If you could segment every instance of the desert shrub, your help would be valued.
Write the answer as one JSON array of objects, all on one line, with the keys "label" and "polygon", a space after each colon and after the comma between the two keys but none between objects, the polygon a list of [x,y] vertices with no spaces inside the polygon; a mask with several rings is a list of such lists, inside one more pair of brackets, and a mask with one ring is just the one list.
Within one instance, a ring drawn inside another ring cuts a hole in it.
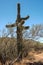
[{"label": "desert shrub", "polygon": [[[6,39],[1,43],[0,44],[0,54],[5,55],[6,55],[6,58],[13,59],[17,56],[17,52],[16,43],[14,43],[15,41],[10,39],[9,41],[7,40]],[[7,41],[7,43],[5,42]]]},{"label": "desert shrub", "polygon": [[[15,39],[13,38],[14,39],[10,38],[6,38],[3,40],[2,38],[0,41],[0,53],[1,55],[6,57],[6,58],[11,60],[16,58],[17,56],[17,44],[15,43],[17,43]],[[43,45],[32,41],[33,40],[28,41],[30,40],[25,41],[27,40],[24,40],[22,46],[22,53],[23,57],[27,57],[28,53],[31,51],[36,50],[34,51],[39,51],[41,49],[42,50],[43,49]]]},{"label": "desert shrub", "polygon": [[39,51],[43,50],[43,45],[41,45],[42,43],[37,42],[34,46],[34,50],[37,51]]},{"label": "desert shrub", "polygon": [[[5,38],[4,40],[0,41],[1,42],[0,45],[0,54],[4,55],[5,56],[6,54],[6,58],[10,59],[11,60],[16,58],[17,56],[17,44],[15,43],[17,43],[14,39],[10,38],[12,39],[8,38],[9,39]],[[28,48],[24,42],[22,45],[22,51],[23,57],[26,57],[28,54]]]}]

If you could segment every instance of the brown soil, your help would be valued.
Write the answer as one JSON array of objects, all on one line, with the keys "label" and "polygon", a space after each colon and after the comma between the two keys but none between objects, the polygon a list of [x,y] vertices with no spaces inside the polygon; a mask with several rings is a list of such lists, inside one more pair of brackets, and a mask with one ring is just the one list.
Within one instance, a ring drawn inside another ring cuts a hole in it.
[{"label": "brown soil", "polygon": [[[33,53],[33,52],[31,52],[29,53],[29,56],[23,59],[22,59],[22,61],[19,62],[15,62],[13,65],[30,65],[29,63],[34,63],[34,62],[42,62],[43,63],[43,53]],[[8,65],[8,61],[6,65]],[[0,63],[0,65],[3,65]],[[31,57],[29,58],[29,56]],[[32,65],[32,64],[31,65]],[[37,64],[36,64],[37,65]],[[43,65],[43,64],[42,64]]]}]

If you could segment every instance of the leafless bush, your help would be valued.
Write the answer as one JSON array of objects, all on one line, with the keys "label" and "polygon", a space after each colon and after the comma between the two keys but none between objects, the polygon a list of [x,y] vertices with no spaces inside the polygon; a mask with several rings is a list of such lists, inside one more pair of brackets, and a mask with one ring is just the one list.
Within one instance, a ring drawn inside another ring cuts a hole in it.
[{"label": "leafless bush", "polygon": [[[16,40],[13,39],[15,38],[4,38],[6,39],[2,38],[4,40],[0,40],[1,44],[0,42],[0,54],[4,55],[3,54],[7,56],[5,57],[11,60],[16,58],[17,56],[17,49]],[[22,50],[23,56],[24,57],[28,55],[28,50],[26,44],[23,44],[22,48],[23,46]]]}]

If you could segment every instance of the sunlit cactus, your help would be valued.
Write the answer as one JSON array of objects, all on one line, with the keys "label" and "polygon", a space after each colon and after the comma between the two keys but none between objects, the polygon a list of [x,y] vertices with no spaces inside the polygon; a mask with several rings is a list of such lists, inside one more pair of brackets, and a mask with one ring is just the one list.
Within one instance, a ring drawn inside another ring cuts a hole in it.
[{"label": "sunlit cactus", "polygon": [[[22,52],[21,54],[22,50],[22,46],[23,42],[22,43],[23,39],[22,36],[22,32],[25,28],[25,30],[29,29],[29,26],[23,26],[24,22],[25,24],[25,20],[26,20],[30,17],[28,16],[27,16],[23,18],[21,18],[20,13],[20,3],[18,3],[17,6],[17,19],[15,23],[16,24],[6,25],[7,28],[11,27],[9,28],[13,27],[17,27],[17,49],[18,53],[17,54],[19,57],[18,61],[19,60],[22,60]],[[19,55],[20,55],[21,56],[19,56]]]}]

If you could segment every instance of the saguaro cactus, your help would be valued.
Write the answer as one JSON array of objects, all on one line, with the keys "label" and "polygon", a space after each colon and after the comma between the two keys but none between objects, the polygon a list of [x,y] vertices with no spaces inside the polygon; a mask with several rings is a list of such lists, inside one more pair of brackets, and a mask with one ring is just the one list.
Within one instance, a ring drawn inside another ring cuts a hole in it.
[{"label": "saguaro cactus", "polygon": [[[22,38],[22,32],[24,29],[28,29],[30,27],[28,26],[23,26],[24,22],[25,24],[25,20],[26,20],[30,17],[28,16],[24,18],[21,18],[20,13],[20,3],[18,3],[17,6],[17,18],[15,23],[10,25],[6,25],[7,28],[11,27],[9,28],[14,27],[16,26],[17,28],[17,47],[19,59],[20,61],[22,58],[22,52],[21,54],[22,50],[22,43],[23,45]],[[19,55],[20,53],[20,57]]]}]

